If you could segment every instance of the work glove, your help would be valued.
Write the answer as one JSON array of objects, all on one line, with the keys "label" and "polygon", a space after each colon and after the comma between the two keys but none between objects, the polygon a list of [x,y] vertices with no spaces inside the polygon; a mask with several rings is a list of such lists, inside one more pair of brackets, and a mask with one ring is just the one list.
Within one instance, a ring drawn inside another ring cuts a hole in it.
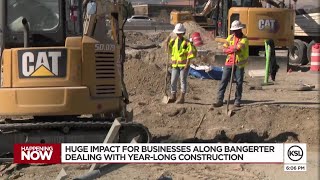
[{"label": "work glove", "polygon": [[223,50],[225,54],[232,54],[238,51],[237,49],[232,46],[229,46],[229,47]]}]

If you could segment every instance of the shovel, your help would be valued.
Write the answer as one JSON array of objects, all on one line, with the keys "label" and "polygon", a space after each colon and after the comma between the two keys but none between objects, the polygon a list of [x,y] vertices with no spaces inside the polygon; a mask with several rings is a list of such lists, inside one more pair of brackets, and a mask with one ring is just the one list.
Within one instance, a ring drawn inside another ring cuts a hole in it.
[{"label": "shovel", "polygon": [[165,82],[164,87],[164,96],[162,100],[162,103],[167,104],[169,103],[170,99],[170,97],[168,95],[166,90],[167,86],[167,82],[168,72],[169,74],[168,70],[168,66],[170,58],[169,53],[169,47],[167,47],[168,53],[167,57],[166,70]]},{"label": "shovel", "polygon": [[[227,107],[226,112],[229,117],[231,117],[233,112],[230,108],[229,110],[229,104],[231,95],[233,80],[235,67],[235,63],[233,63],[232,68],[230,81],[230,85],[228,97],[227,102]],[[236,55],[234,52],[234,56],[235,58],[236,56]],[[234,62],[236,60],[234,57]]]}]

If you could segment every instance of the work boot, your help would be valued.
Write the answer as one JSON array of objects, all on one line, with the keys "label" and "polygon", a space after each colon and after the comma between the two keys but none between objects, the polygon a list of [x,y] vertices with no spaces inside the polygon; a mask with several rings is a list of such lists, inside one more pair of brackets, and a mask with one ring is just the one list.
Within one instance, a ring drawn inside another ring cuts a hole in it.
[{"label": "work boot", "polygon": [[172,103],[176,101],[176,93],[172,93],[169,99],[169,102],[167,103]]},{"label": "work boot", "polygon": [[222,101],[218,101],[216,102],[211,106],[215,107],[219,107],[223,106],[223,102]]},{"label": "work boot", "polygon": [[185,100],[185,93],[181,93],[178,100],[175,102],[178,104],[183,104]]}]

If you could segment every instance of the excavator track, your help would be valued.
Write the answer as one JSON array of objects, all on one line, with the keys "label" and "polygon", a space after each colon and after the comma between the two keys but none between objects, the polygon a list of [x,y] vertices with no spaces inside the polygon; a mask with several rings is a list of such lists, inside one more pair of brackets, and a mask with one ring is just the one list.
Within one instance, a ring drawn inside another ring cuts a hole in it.
[{"label": "excavator track", "polygon": [[[64,121],[28,122],[8,123],[0,124],[0,142],[4,142],[0,147],[0,154],[5,154],[13,152],[13,145],[17,143],[102,143],[111,127],[113,122],[93,119],[87,118],[86,120],[78,119],[70,121]],[[149,143],[151,139],[151,135],[149,131],[146,127],[141,124],[132,122],[126,122],[120,121],[121,125],[116,142],[123,143],[130,143],[133,138],[139,136],[138,143]]]}]

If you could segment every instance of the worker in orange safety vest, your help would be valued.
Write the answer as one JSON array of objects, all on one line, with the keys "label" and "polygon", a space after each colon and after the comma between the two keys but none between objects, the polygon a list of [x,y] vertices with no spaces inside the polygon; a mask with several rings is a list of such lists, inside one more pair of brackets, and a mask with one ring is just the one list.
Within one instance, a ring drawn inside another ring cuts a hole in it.
[{"label": "worker in orange safety vest", "polygon": [[[185,96],[187,89],[187,78],[189,70],[190,64],[190,60],[194,58],[195,58],[195,48],[188,39],[184,37],[186,30],[182,23],[177,23],[173,31],[177,36],[177,37],[173,39],[169,37],[168,42],[168,46],[169,50],[171,53],[171,65],[172,69],[171,74],[171,95],[169,101],[170,103],[175,102],[179,104],[183,104],[185,101]],[[178,78],[180,77],[181,87],[181,93],[177,101],[177,98],[176,100]]]},{"label": "worker in orange safety vest", "polygon": [[234,76],[236,81],[236,88],[234,106],[236,107],[240,107],[243,89],[244,69],[248,61],[249,53],[249,43],[247,38],[242,32],[243,26],[240,21],[236,20],[231,23],[231,29],[230,29],[233,33],[227,37],[226,42],[223,46],[224,52],[227,56],[224,69],[223,70],[222,78],[219,85],[217,100],[213,105],[213,107],[219,107],[223,106],[224,93],[229,82],[231,77],[232,65],[235,64]]}]

